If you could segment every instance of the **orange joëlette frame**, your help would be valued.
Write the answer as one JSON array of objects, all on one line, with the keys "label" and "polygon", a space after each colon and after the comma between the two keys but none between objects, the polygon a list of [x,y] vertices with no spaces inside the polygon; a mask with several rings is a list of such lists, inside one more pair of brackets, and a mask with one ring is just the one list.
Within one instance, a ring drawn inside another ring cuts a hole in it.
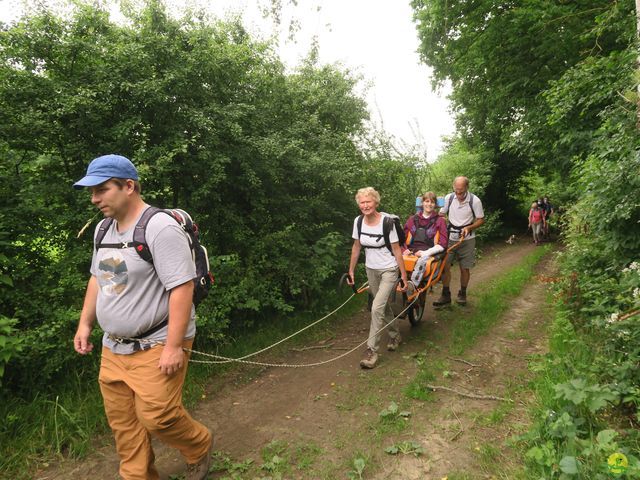
[{"label": "orange jo\u00eblette frame", "polygon": [[[429,268],[431,272],[428,279],[422,288],[416,288],[415,292],[407,297],[407,301],[411,302],[424,291],[440,280],[444,268],[430,268],[435,260],[435,258],[431,258],[428,264],[427,268]],[[441,267],[447,260],[449,253],[459,247],[463,240],[463,237],[460,240],[446,250],[445,255],[437,262],[441,262]],[[416,258],[412,260],[411,269],[412,270],[418,257],[413,256],[406,256]],[[405,269],[407,264],[405,260]]]}]

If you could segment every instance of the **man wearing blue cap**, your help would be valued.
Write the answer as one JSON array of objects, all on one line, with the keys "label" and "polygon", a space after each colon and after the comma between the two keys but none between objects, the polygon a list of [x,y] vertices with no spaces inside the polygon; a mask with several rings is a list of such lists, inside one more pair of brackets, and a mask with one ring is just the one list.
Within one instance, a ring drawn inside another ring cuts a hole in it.
[{"label": "man wearing blue cap", "polygon": [[74,184],[75,188],[88,187],[91,191],[91,201],[111,222],[102,221],[98,224],[94,238],[104,235],[94,248],[89,281],[74,343],[75,350],[84,356],[93,350],[90,335],[96,319],[104,331],[99,381],[108,420],[115,437],[116,448],[121,459],[119,473],[124,480],[158,480],[159,475],[154,463],[151,434],[180,451],[188,463],[187,480],[202,480],[207,477],[213,444],[212,435],[206,427],[192,419],[182,404],[182,389],[187,368],[188,357],[182,348],[190,348],[195,334],[195,310],[192,303],[194,278],[196,274],[187,237],[178,224],[169,215],[153,215],[148,220],[145,237],[153,262],[143,261],[135,250],[132,232],[149,207],[142,199],[138,173],[131,161],[121,155],[106,155],[94,159],[88,167],[86,176]]}]

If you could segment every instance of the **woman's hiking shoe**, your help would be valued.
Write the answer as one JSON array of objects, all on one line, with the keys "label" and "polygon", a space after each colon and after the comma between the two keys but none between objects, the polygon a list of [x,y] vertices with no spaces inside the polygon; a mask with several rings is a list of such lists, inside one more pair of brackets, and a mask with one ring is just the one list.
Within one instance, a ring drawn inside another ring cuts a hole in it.
[{"label": "woman's hiking shoe", "polygon": [[459,291],[456,299],[456,303],[459,305],[464,306],[467,304],[466,292]]},{"label": "woman's hiking shoe", "polygon": [[396,337],[390,339],[389,343],[387,345],[387,350],[390,351],[396,351],[399,346],[401,342],[401,335],[397,333]]},{"label": "woman's hiking shoe", "polygon": [[450,293],[449,295],[442,294],[438,299],[433,302],[433,306],[439,308],[441,308],[447,305],[451,305],[451,297]]},{"label": "woman's hiking shoe", "polygon": [[360,366],[363,368],[370,369],[374,368],[377,362],[378,358],[378,354],[369,348],[368,348],[365,353],[365,357],[360,361]]},{"label": "woman's hiking shoe", "polygon": [[197,463],[193,464],[187,464],[187,469],[186,473],[185,480],[205,480],[208,476],[212,458],[214,440],[213,439],[213,435],[211,435],[211,444],[204,457],[201,458]]}]

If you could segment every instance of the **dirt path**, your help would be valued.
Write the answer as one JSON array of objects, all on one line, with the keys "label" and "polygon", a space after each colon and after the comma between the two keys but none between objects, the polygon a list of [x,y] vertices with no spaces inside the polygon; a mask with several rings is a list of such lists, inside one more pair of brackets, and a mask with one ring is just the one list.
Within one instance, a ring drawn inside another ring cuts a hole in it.
[{"label": "dirt path", "polygon": [[[503,445],[504,440],[523,428],[526,393],[521,389],[527,374],[527,356],[543,352],[546,340],[539,300],[544,297],[545,284],[533,281],[499,323],[464,354],[464,359],[476,367],[451,358],[447,351],[451,326],[445,315],[429,307],[420,326],[412,329],[405,319],[400,323],[404,343],[397,352],[383,352],[379,366],[370,372],[359,369],[360,351],[322,367],[289,369],[269,368],[256,375],[250,383],[238,386],[229,381],[212,389],[192,413],[215,432],[220,463],[227,467],[225,472],[212,474],[211,478],[346,478],[355,458],[361,458],[365,465],[363,478],[390,479],[438,479],[454,474],[455,478],[482,478],[493,473],[496,462],[501,462],[506,472],[509,468],[509,456]],[[341,354],[340,347],[351,347],[361,342],[368,333],[369,315],[365,310],[335,329],[331,336],[332,350],[280,351],[279,358],[293,364],[318,361]],[[116,478],[118,462],[113,446],[107,445],[82,462],[66,462],[35,477],[41,480],[80,478],[99,480]],[[498,247],[485,254],[472,273],[467,310],[473,309],[475,292],[497,275],[520,262],[534,247],[527,243]],[[429,363],[438,374],[431,382],[452,388],[514,398],[515,403],[465,398],[448,392],[433,393],[430,401],[412,400],[404,394],[408,384],[419,373],[415,358]],[[156,444],[157,464],[167,476],[181,473],[185,467],[177,452]],[[404,441],[413,442],[424,449],[424,454],[391,456],[383,452],[386,446]],[[382,422],[378,414],[393,401],[411,414],[409,418],[398,417],[392,422]],[[456,291],[458,283],[454,276],[451,290]],[[551,269],[547,261],[539,269]],[[454,312],[464,310],[453,306]]]}]

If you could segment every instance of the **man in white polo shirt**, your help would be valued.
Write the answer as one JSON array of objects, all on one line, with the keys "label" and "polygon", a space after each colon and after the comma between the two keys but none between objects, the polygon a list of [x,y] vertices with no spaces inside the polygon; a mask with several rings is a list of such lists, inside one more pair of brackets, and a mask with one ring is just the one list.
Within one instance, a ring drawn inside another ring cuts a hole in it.
[{"label": "man in white polo shirt", "polygon": [[441,297],[432,303],[435,307],[440,307],[451,304],[451,293],[449,288],[451,279],[451,265],[456,258],[460,268],[460,288],[456,301],[460,305],[466,305],[466,292],[470,277],[470,270],[475,264],[475,235],[474,230],[481,226],[485,221],[482,203],[479,198],[468,191],[469,181],[467,177],[461,176],[455,179],[453,183],[453,193],[448,194],[445,198],[441,214],[446,214],[448,219],[449,241],[450,246],[462,239],[462,244],[450,253],[442,275],[443,288]]}]

